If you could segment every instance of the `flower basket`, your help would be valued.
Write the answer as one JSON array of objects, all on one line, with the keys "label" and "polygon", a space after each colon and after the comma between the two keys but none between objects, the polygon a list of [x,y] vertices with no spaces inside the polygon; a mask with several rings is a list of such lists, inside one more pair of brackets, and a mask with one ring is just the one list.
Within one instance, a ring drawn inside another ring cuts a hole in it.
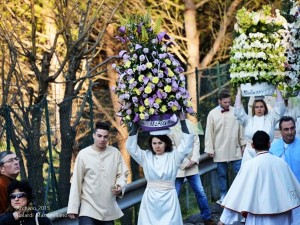
[{"label": "flower basket", "polygon": [[250,84],[252,83],[241,84],[241,95],[246,97],[255,96],[271,96],[274,94],[275,90],[275,86],[266,82],[262,82],[264,83],[260,83]]},{"label": "flower basket", "polygon": [[118,74],[118,78],[114,90],[118,97],[120,105],[117,115],[121,117],[121,123],[127,125],[133,122],[143,121],[140,125],[150,124],[151,129],[161,129],[160,126],[156,126],[150,119],[159,116],[164,117],[164,114],[178,114],[181,112],[193,113],[192,105],[189,93],[186,88],[186,82],[184,74],[184,70],[175,56],[168,51],[169,46],[173,44],[172,39],[164,32],[159,32],[160,28],[160,22],[155,23],[153,27],[149,16],[134,15],[125,21],[123,26],[119,28],[120,36],[116,37],[125,45],[125,49],[120,51],[119,55],[121,62],[112,65]]},{"label": "flower basket", "polygon": [[140,127],[142,130],[152,132],[150,131],[166,130],[171,127],[176,125],[178,121],[178,117],[174,114],[162,114],[160,115],[156,114],[149,117],[148,120],[140,120],[139,123]]}]

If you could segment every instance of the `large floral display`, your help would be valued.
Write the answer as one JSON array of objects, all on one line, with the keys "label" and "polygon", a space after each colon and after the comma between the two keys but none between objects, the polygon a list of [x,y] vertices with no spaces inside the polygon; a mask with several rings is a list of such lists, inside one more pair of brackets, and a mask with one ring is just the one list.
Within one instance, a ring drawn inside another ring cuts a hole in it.
[{"label": "large floral display", "polygon": [[[191,104],[190,96],[186,88],[186,82],[183,68],[173,54],[168,51],[168,46],[173,44],[171,37],[165,32],[160,32],[160,20],[152,25],[151,19],[148,15],[144,16],[134,15],[127,19],[119,29],[119,34],[118,38],[124,46],[123,50],[118,53],[122,61],[118,64],[113,64],[113,68],[118,72],[118,79],[114,90],[119,99],[120,107],[117,115],[120,116],[123,124],[127,125],[133,122],[144,122],[151,121],[151,118],[156,117],[156,125],[160,126],[161,121],[166,121],[162,123],[177,123],[177,114],[182,111],[190,113],[194,113]],[[155,125],[153,129],[157,129]]]},{"label": "large floral display", "polygon": [[288,97],[297,95],[300,89],[300,9],[298,1],[292,1],[291,7],[288,11],[287,14],[289,37],[288,46],[286,55],[287,59],[285,66],[286,74],[285,81],[279,84],[279,89],[283,92],[284,97]]},{"label": "large floral display", "polygon": [[[275,15],[272,14],[270,6],[264,6],[263,9],[256,12],[250,12],[243,8],[238,11],[236,17],[237,21],[234,27],[236,34],[231,51],[230,64],[231,62],[230,71],[231,83],[235,86],[246,84],[252,85],[262,83],[269,85],[276,85],[285,80],[285,65],[286,59],[285,54],[287,47],[287,22],[277,9]],[[244,95],[265,95],[272,94],[272,89],[270,93],[263,93],[265,92],[256,93],[252,86],[248,91],[250,93],[244,93]]]}]

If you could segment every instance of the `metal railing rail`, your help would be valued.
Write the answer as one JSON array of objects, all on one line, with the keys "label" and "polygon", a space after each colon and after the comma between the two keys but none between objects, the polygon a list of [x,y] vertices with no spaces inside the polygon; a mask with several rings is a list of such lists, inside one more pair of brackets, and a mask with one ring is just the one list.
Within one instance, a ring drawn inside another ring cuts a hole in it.
[{"label": "metal railing rail", "polygon": [[[142,197],[147,184],[147,182],[145,178],[144,178],[137,180],[127,185],[127,187],[124,195],[123,198],[118,198],[117,201],[121,209],[124,210],[129,208],[141,202]],[[74,225],[78,224],[78,220],[70,220],[67,216],[67,207],[48,213],[47,216],[51,219],[53,224],[56,225]],[[203,154],[200,156],[199,171],[199,175],[202,175],[210,172],[216,169],[216,164],[213,163],[212,159],[207,156],[207,154]]]}]

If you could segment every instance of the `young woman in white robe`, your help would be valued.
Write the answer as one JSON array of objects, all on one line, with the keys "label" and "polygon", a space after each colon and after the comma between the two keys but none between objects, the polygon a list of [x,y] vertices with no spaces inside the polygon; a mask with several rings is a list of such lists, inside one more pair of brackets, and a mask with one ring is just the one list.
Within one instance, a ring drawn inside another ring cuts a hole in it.
[{"label": "young woman in white robe", "polygon": [[277,123],[284,114],[286,110],[286,107],[280,91],[276,90],[277,94],[276,95],[276,100],[275,105],[273,110],[269,112],[267,106],[265,102],[262,98],[254,100],[252,110],[252,115],[246,113],[241,102],[241,97],[240,90],[239,88],[237,93],[234,108],[234,113],[238,121],[243,125],[244,129],[245,139],[247,140],[247,144],[243,154],[242,163],[243,166],[244,162],[256,156],[255,150],[251,147],[252,139],[253,135],[256,131],[261,130],[265,131],[270,137],[271,143],[274,138],[274,133],[275,127]]},{"label": "young woman in white robe", "polygon": [[143,167],[143,171],[147,182],[147,187],[144,193],[141,203],[138,218],[138,225],[182,225],[183,223],[179,202],[175,186],[176,177],[179,165],[192,149],[194,136],[189,134],[184,119],[181,123],[183,134],[181,142],[177,149],[172,150],[172,140],[166,135],[150,135],[148,142],[150,150],[142,150],[137,143],[137,127],[133,126],[127,141],[126,146],[130,154],[137,163]]}]

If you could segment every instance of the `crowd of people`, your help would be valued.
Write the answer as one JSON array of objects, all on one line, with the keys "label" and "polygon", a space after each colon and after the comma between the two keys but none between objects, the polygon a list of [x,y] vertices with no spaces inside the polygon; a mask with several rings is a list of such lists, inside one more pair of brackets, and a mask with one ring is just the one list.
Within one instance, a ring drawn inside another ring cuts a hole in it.
[{"label": "crowd of people", "polygon": [[[267,225],[271,224],[294,225],[300,225],[300,140],[297,136],[297,121],[298,114],[287,113],[287,102],[282,97],[280,91],[276,90],[276,100],[273,108],[268,107],[263,97],[256,97],[253,102],[251,113],[247,114],[242,104],[240,91],[238,91],[232,107],[230,91],[222,90],[218,96],[218,105],[209,112],[206,123],[204,152],[216,162],[220,195],[217,203],[224,209],[219,222],[212,219],[208,200],[199,175],[200,144],[199,135],[187,121],[184,113],[180,113],[176,133],[173,128],[163,134],[153,132],[149,134],[147,147],[144,151],[138,144],[139,124],[132,122],[126,144],[126,148],[133,159],[142,167],[147,184],[140,206],[138,217],[138,225],[181,225],[183,222],[179,200],[182,185],[186,179],[191,187],[200,211],[200,215],[205,225],[228,224],[238,221],[244,216],[246,225]],[[110,136],[110,125],[105,122],[96,122],[93,133],[93,144],[81,150],[77,156],[75,161],[71,183],[67,213],[70,219],[78,219],[79,225],[112,225],[124,215],[117,202],[117,198],[122,198],[125,192],[129,171],[119,150],[112,146],[108,145]],[[52,224],[49,218],[37,211],[34,205],[34,193],[27,180],[17,181],[20,171],[19,158],[11,151],[0,152],[0,225],[17,224],[29,225],[34,224]],[[274,138],[276,126],[279,126],[280,138]],[[233,181],[230,186],[228,173],[232,173]]]}]

